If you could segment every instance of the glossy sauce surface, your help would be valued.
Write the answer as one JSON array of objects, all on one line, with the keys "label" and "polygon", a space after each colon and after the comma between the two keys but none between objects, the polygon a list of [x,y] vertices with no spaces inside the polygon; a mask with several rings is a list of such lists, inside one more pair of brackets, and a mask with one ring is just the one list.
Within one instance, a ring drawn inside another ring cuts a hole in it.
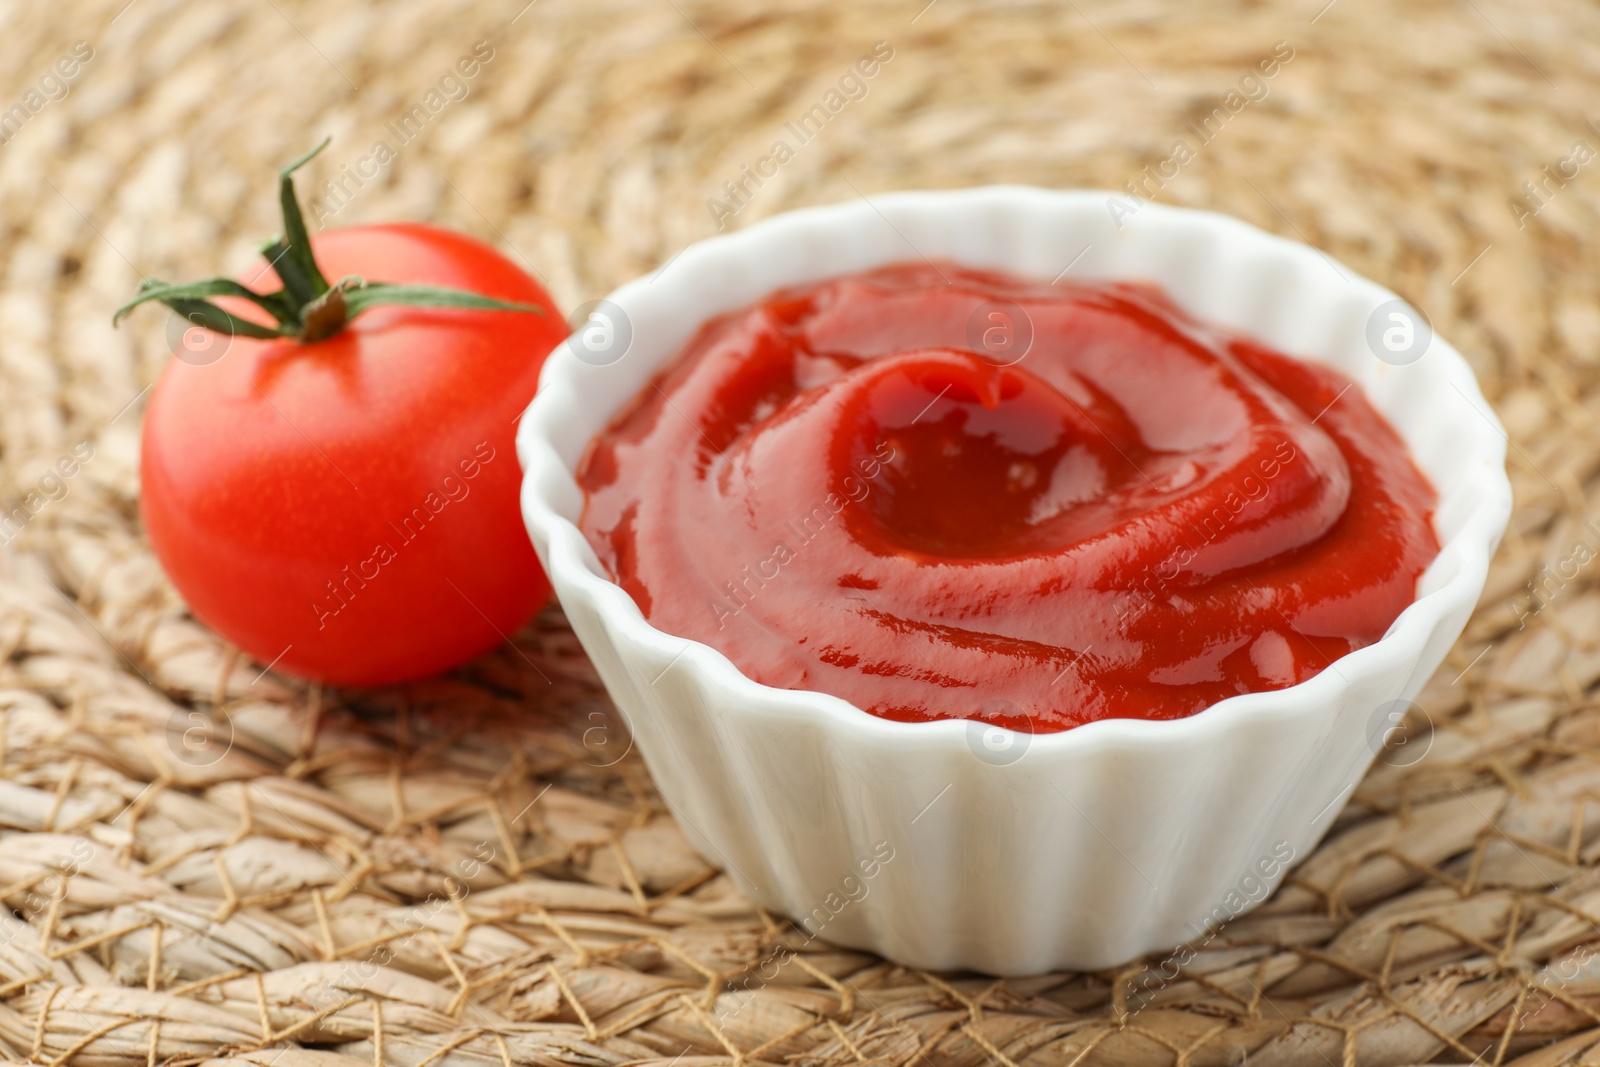
[{"label": "glossy sauce surface", "polygon": [[874,714],[898,720],[974,719],[1039,733],[1109,717],[1179,718],[1234,694],[1286,687],[1310,678],[1344,654],[1377,640],[1414,597],[1418,578],[1439,549],[1430,521],[1435,496],[1396,434],[1347,378],[1193,321],[1150,285],[1047,283],[918,262],[787,291],[707,324],[679,357],[591,445],[578,474],[588,498],[581,525],[602,560],[655,627],[717,647],[745,674],[770,686],[831,692]]}]

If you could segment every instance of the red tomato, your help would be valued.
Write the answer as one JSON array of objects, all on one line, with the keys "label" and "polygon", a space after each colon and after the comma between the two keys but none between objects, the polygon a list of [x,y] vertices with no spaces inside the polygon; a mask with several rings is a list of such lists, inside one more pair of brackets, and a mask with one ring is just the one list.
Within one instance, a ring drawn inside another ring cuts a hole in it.
[{"label": "red tomato", "polygon": [[503,643],[546,599],[550,591],[521,522],[514,422],[532,398],[543,360],[568,331],[546,292],[512,262],[478,241],[429,226],[400,224],[350,228],[316,236],[310,243],[326,277],[445,286],[544,308],[544,313],[382,305],[362,312],[331,337],[309,344],[290,339],[217,338],[226,354],[206,366],[172,359],[155,386],[145,420],[141,466],[143,519],[155,552],[196,616],[264,665],[336,684],[370,685],[425,678]]}]

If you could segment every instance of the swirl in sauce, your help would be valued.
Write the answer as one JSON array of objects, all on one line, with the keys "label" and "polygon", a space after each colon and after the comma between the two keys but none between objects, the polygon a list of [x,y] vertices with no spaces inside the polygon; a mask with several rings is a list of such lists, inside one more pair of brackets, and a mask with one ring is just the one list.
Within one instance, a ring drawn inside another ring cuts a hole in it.
[{"label": "swirl in sauce", "polygon": [[[1346,377],[1194,321],[1150,285],[1053,285],[948,265],[905,264],[791,290],[707,324],[681,354],[591,445],[578,474],[587,496],[582,529],[612,574],[657,628],[716,647],[749,677],[771,686],[833,693],[878,716],[910,721],[963,717],[1041,733],[1110,717],[1164,719],[1191,715],[1230,695],[1293,686],[1380,637],[1414,597],[1419,577],[1439,548],[1430,522],[1435,496],[1397,435]],[[1009,366],[973,349],[971,322],[998,303],[1031,326],[1032,346]]]}]

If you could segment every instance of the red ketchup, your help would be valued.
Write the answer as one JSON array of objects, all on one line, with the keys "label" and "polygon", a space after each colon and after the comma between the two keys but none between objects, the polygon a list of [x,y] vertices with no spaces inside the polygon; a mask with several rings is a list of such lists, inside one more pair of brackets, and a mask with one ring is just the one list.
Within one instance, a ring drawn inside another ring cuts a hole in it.
[{"label": "red ketchup", "polygon": [[1430,521],[1436,497],[1397,435],[1347,378],[1195,321],[1149,284],[1050,284],[954,266],[910,263],[785,291],[707,324],[674,362],[591,444],[578,477],[588,496],[582,526],[598,555],[656,628],[716,647],[750,678],[774,687],[830,692],[873,714],[896,720],[975,719],[1030,732],[1053,732],[1103,718],[1178,719],[1232,695],[1296,685],[1380,637],[1414,598],[1419,577],[1439,549]]}]

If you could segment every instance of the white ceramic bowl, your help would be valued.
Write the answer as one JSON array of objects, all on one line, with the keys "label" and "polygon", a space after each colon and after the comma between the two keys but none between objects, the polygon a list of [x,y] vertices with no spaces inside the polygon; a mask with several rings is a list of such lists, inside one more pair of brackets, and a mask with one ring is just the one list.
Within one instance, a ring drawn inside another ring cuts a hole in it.
[{"label": "white ceramic bowl", "polygon": [[[1147,204],[1114,221],[1110,193],[991,187],[963,191],[902,193],[783,215],[690,247],[658,273],[620,287],[602,310],[617,331],[607,366],[570,340],[553,353],[518,434],[526,525],[572,625],[629,725],[662,794],[697,847],[760,904],[796,918],[821,938],[919,967],[1010,974],[1107,967],[1180,944],[1264,897],[1290,863],[1309,854],[1373,759],[1395,701],[1413,698],[1459,635],[1485,583],[1487,564],[1511,512],[1503,433],[1462,357],[1439,338],[1409,366],[1378,358],[1367,339],[1369,320],[1396,296],[1312,250],[1219,215]],[[772,689],[743,676],[719,651],[654,629],[601,565],[577,526],[584,500],[572,474],[588,443],[710,317],[757,301],[776,289],[922,257],[1052,279],[1071,263],[1070,277],[1153,280],[1192,314],[1352,376],[1398,430],[1440,495],[1434,522],[1443,548],[1420,581],[1419,596],[1382,639],[1296,687],[1232,698],[1178,721],[1111,720],[1027,738],[960,721],[908,724],[882,720],[828,694]],[[990,748],[994,740],[1014,742],[1003,757]]]}]

